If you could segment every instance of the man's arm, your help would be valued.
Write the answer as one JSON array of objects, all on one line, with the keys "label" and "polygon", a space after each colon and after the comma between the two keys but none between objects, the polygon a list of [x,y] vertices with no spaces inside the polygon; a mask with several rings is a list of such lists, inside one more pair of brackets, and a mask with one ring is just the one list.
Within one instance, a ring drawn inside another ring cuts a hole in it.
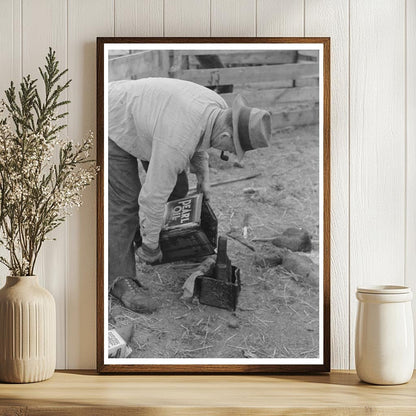
[{"label": "man's arm", "polygon": [[196,151],[190,161],[190,169],[191,173],[195,173],[197,178],[197,188],[198,192],[202,192],[206,200],[210,200],[210,192],[209,169],[209,154],[205,151]]},{"label": "man's arm", "polygon": [[159,249],[159,235],[163,224],[165,205],[177,181],[177,175],[185,169],[187,164],[186,157],[178,150],[155,138],[152,145],[152,153],[144,184],[141,190],[139,198],[139,213],[141,234],[144,246],[152,250]]}]

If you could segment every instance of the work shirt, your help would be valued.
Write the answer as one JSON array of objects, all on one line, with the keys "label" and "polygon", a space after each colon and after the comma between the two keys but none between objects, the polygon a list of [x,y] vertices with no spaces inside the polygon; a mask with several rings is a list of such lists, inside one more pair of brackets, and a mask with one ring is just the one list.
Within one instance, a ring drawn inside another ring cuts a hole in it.
[{"label": "work shirt", "polygon": [[210,145],[214,123],[221,110],[227,108],[225,101],[214,91],[194,83],[177,79],[163,78],[148,78],[132,81],[128,80],[109,83],[108,98],[109,124],[108,128],[109,136],[118,146],[138,159],[150,162],[139,198],[139,213],[141,233],[144,244],[151,248],[157,248],[159,241],[159,236],[163,223],[165,205],[177,181],[177,175],[193,165],[197,175],[204,175],[208,168],[208,156],[206,152]]}]

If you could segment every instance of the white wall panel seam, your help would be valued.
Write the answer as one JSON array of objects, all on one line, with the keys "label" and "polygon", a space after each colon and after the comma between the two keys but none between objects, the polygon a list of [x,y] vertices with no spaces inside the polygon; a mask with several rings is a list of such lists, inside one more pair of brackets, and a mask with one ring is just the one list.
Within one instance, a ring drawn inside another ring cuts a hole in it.
[{"label": "white wall panel seam", "polygon": [[351,347],[352,343],[350,338],[352,333],[351,324],[351,274],[351,223],[351,0],[348,0],[348,192],[348,257],[348,270],[347,274],[348,278],[348,338],[349,342],[348,347],[348,369],[351,369]]},{"label": "white wall panel seam", "polygon": [[[19,2],[19,6],[20,20],[19,25],[20,23],[20,63],[19,74],[19,78],[21,81],[23,74],[23,0],[18,0]],[[13,44],[13,48],[14,50],[14,46]]]},{"label": "white wall panel seam", "polygon": [[209,29],[210,37],[212,37],[212,13],[213,15],[212,6],[212,0],[209,0]]},{"label": "white wall panel seam", "polygon": [[407,181],[407,167],[408,159],[407,161],[408,145],[407,122],[407,101],[408,97],[407,84],[407,16],[407,1],[409,0],[404,0],[403,27],[403,33],[404,65],[403,81],[404,97],[403,103],[404,111],[404,128],[403,126],[404,134],[404,158],[403,162],[404,166],[404,215],[404,239],[403,262],[403,285],[406,285],[407,246],[407,196],[408,192]]},{"label": "white wall panel seam", "polygon": [[303,37],[305,37],[306,31],[306,0],[303,0]]},{"label": "white wall panel seam", "polygon": [[407,83],[407,57],[408,53],[407,42],[407,0],[404,0],[404,81],[403,79],[404,85],[404,138],[405,142],[404,153],[404,190],[405,194],[404,213],[404,250],[403,255],[404,269],[403,267],[404,274],[403,281],[405,286],[407,283],[407,233],[408,235],[407,227],[408,219],[407,221],[408,179],[408,140],[407,121],[408,113],[407,102],[408,98]]},{"label": "white wall panel seam", "polygon": [[[68,274],[68,267],[69,247],[68,240],[69,234],[68,221],[65,221],[65,255],[65,262],[64,285],[64,320],[65,324],[64,339],[64,343],[63,347],[65,352],[64,351],[65,363],[65,368],[69,367],[68,366],[67,342],[68,314],[67,290]],[[67,66],[69,69],[69,0],[66,0],[66,20],[67,24],[66,31],[66,60]],[[69,71],[68,71],[66,79],[69,80]],[[67,92],[67,96],[66,99],[68,100],[69,96]],[[70,132],[67,130],[68,134]],[[68,114],[67,119],[68,119]]]},{"label": "white wall panel seam", "polygon": [[23,25],[23,21],[24,15],[23,6],[24,0],[20,0],[20,38],[21,60],[20,64],[21,68],[21,73],[23,78],[23,48],[24,42],[23,35],[24,37]]},{"label": "white wall panel seam", "polygon": [[[67,307],[67,284],[68,268],[69,246],[68,242],[69,230],[68,222],[66,219],[63,225],[64,225],[64,233],[65,237],[64,246],[65,257],[64,260],[65,264],[64,271],[64,293],[63,300],[64,304],[63,309],[64,316],[63,321],[65,324],[64,339],[63,341],[64,343],[62,347],[64,350],[64,365],[66,369],[68,364],[67,343],[67,318],[68,314]],[[66,59],[66,63],[65,68],[61,66],[61,70],[68,68],[68,72],[67,72],[65,77],[65,81],[68,81],[69,77],[69,55],[68,51],[69,37],[69,12],[68,14],[69,3],[68,5],[69,0],[65,0],[66,26],[66,42],[65,49]],[[69,96],[67,89],[65,92],[65,99],[68,100]],[[69,134],[68,127],[64,130],[66,133],[66,139],[68,139],[68,132]],[[67,124],[69,122],[68,114],[64,120]],[[64,107],[68,112],[68,104]]]},{"label": "white wall panel seam", "polygon": [[212,7],[212,0],[208,0],[210,1],[209,10],[208,19],[209,17],[209,36],[212,36],[212,19],[211,15]]},{"label": "white wall panel seam", "polygon": [[[405,38],[406,58],[406,107],[406,179],[406,246],[405,285],[411,287],[415,292],[416,286],[416,263],[414,259],[414,255],[416,246],[416,223],[414,214],[416,205],[416,200],[414,191],[415,187],[416,171],[415,173],[416,151],[415,140],[416,134],[415,125],[416,103],[416,86],[415,82],[416,56],[415,50],[416,42],[416,0],[406,0],[405,4],[406,8],[406,17],[405,26],[406,34]],[[413,316],[416,323],[416,298],[414,297],[412,305],[413,309]],[[416,349],[415,351],[415,360],[416,358]]]}]

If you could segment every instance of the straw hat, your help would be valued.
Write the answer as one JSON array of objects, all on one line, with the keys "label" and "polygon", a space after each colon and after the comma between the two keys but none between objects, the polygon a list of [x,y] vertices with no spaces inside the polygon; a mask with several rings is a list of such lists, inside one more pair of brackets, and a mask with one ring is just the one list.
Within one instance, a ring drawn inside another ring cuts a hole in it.
[{"label": "straw hat", "polygon": [[268,111],[248,106],[244,98],[239,93],[234,100],[232,107],[233,135],[233,139],[238,159],[242,159],[246,151],[269,146],[271,135],[271,116]]}]

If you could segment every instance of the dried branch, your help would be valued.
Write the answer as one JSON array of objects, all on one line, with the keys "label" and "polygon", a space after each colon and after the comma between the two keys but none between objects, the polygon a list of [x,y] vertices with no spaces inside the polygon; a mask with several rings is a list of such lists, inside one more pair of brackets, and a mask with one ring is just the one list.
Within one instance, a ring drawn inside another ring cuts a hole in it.
[{"label": "dried branch", "polygon": [[[61,109],[70,102],[60,98],[70,84],[70,80],[61,82],[67,70],[61,71],[54,52],[50,47],[44,69],[39,68],[39,72],[44,85],[44,96],[39,95],[37,80],[27,75],[22,81],[18,91],[12,81],[5,93],[7,102],[0,105],[0,242],[9,252],[10,259],[0,258],[0,262],[8,267],[12,275],[33,275],[34,267],[40,250],[49,233],[61,224],[70,213],[72,207],[80,206],[82,190],[94,179],[96,172],[95,162],[90,159],[89,155],[93,142],[92,133],[78,145],[60,139],[59,132],[67,126],[60,121],[68,114]],[[59,153],[58,162],[53,162],[55,153]]]}]

